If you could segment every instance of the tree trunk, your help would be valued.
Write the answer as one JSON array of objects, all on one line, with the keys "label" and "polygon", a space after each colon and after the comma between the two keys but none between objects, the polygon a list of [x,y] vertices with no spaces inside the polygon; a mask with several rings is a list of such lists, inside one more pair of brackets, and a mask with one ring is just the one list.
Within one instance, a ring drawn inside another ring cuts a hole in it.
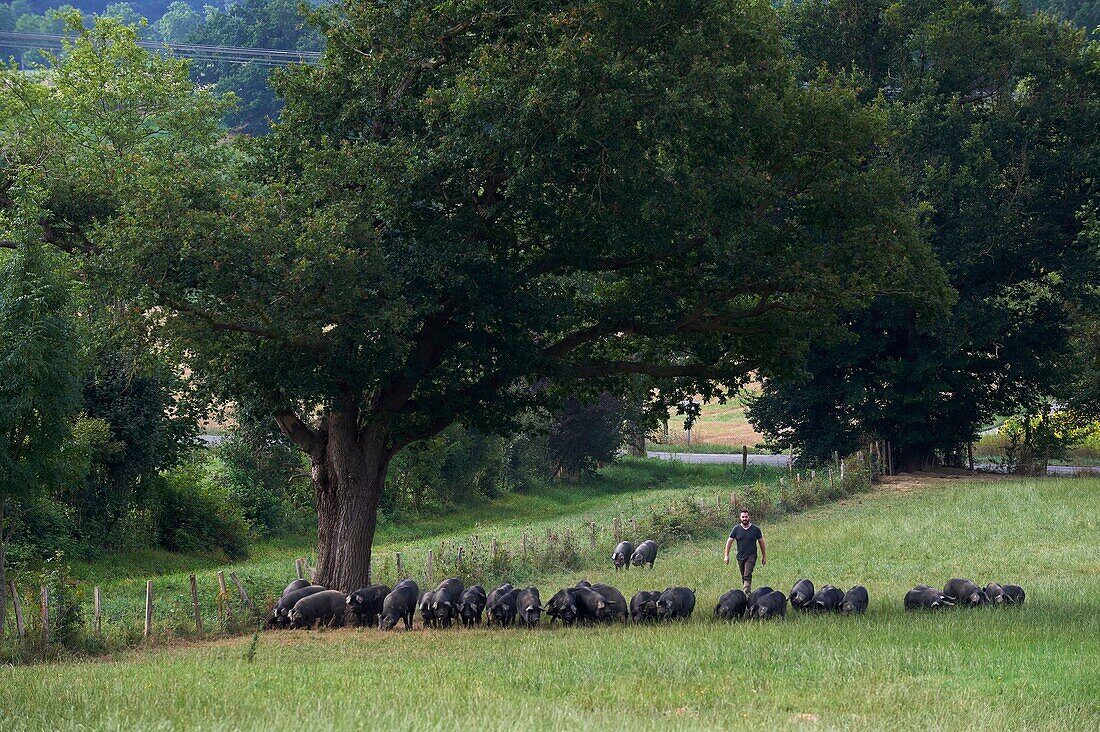
[{"label": "tree trunk", "polygon": [[5,566],[5,542],[4,544],[5,518],[4,512],[5,504],[5,499],[0,498],[0,638],[2,638],[6,627],[6,613],[8,593]]},{"label": "tree trunk", "polygon": [[386,472],[391,455],[380,437],[372,436],[360,437],[356,411],[331,413],[319,431],[317,443],[311,453],[312,472],[318,513],[318,552],[314,582],[327,588],[351,592],[370,583],[370,560],[379,504],[384,486]]},{"label": "tree trunk", "polygon": [[636,424],[630,424],[627,439],[628,454],[634,457],[647,457],[646,444],[646,432],[644,428]]}]

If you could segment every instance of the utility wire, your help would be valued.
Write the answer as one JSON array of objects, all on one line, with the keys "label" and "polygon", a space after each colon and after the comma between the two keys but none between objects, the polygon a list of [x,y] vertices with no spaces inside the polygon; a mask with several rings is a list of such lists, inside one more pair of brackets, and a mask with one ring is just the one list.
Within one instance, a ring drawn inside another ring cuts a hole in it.
[{"label": "utility wire", "polygon": [[[297,51],[241,47],[173,43],[149,41],[138,41],[137,45],[147,49],[161,52],[170,51],[176,55],[197,60],[236,63],[249,63],[270,66],[284,66],[294,63],[317,63],[322,55],[317,51]],[[61,35],[7,32],[0,32],[0,47],[15,48],[22,50],[62,50],[64,41],[72,38]]]}]

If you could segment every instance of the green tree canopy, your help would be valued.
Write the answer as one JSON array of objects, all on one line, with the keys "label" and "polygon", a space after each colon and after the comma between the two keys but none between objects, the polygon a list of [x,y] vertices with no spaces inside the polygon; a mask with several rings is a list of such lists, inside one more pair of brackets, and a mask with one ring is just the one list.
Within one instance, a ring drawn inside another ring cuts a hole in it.
[{"label": "green tree canopy", "polygon": [[823,68],[837,75],[855,67],[865,81],[866,95],[889,98],[893,149],[922,204],[924,231],[958,296],[945,317],[925,318],[905,297],[879,296],[871,310],[850,315],[850,338],[836,344],[816,343],[801,377],[769,379],[752,412],[757,427],[782,445],[794,445],[809,462],[852,449],[867,435],[890,441],[898,450],[894,461],[905,470],[929,465],[934,458],[951,460],[994,414],[1009,414],[1061,393],[1071,384],[1076,310],[1095,311],[1100,259],[1096,245],[1082,235],[1082,212],[1096,204],[1095,172],[1100,168],[1100,98],[1097,94],[1097,46],[1087,44],[1081,32],[1045,17],[1030,17],[1005,10],[997,2],[828,2],[812,0],[786,7],[787,33],[803,58],[803,78],[816,78]]},{"label": "green tree canopy", "polygon": [[[79,407],[78,354],[70,318],[68,293],[52,251],[45,250],[39,241],[34,198],[31,192],[21,191],[22,204],[0,210],[0,237],[18,244],[13,251],[0,250],[0,589],[0,599],[6,598],[4,510],[9,499],[27,496],[57,483],[64,471],[62,449],[68,435],[70,419]],[[0,627],[3,627],[6,601],[0,601]]]},{"label": "green tree canopy", "polygon": [[[146,83],[124,73],[122,86],[168,107],[158,116],[126,117],[132,102],[98,122],[124,138],[128,176],[101,188],[91,154],[80,197],[56,185],[43,236],[67,226],[57,245],[102,257],[114,288],[215,394],[265,407],[311,460],[319,517],[318,580],[348,590],[367,581],[376,514],[387,465],[396,452],[457,422],[505,431],[526,411],[585,389],[629,391],[631,373],[662,379],[661,403],[742,383],[753,371],[784,371],[810,340],[831,332],[837,308],[856,308],[884,289],[944,297],[944,279],[917,236],[902,176],[884,159],[886,120],[882,107],[862,104],[844,81],[798,81],[784,53],[776,14],[767,2],[590,0],[518,6],[493,0],[342,5],[318,13],[328,44],[323,65],[289,70],[279,81],[288,106],[272,136],[232,149],[212,139],[217,102],[185,94],[175,66],[130,52],[131,33],[108,24],[85,36],[62,62],[47,93],[64,110],[84,93],[79,80],[125,66],[155,70]],[[116,145],[110,135],[92,139],[93,150]]]}]

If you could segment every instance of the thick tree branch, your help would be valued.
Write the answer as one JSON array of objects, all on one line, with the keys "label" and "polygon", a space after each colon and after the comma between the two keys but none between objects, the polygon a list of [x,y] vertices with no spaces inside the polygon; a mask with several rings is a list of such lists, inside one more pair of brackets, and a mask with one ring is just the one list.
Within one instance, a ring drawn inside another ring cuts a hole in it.
[{"label": "thick tree branch", "polygon": [[[697,362],[662,364],[646,362],[619,360],[597,361],[571,366],[567,375],[575,379],[588,379],[619,375],[639,374],[660,378],[674,378],[681,377],[715,379],[724,379],[730,376],[730,371],[713,365]],[[744,377],[753,371],[753,367],[744,366],[737,369],[735,375]]]},{"label": "thick tree branch", "polygon": [[399,372],[399,376],[386,387],[381,390],[374,402],[372,411],[388,415],[394,415],[411,397],[424,374],[439,364],[449,342],[443,336],[451,320],[453,312],[448,302],[443,308],[426,319],[414,339],[413,346]]},{"label": "thick tree branch", "polygon": [[320,435],[303,422],[296,414],[288,410],[276,412],[274,418],[284,435],[305,452],[312,455],[320,445]]},{"label": "thick tree branch", "polygon": [[158,295],[167,307],[182,313],[193,315],[206,322],[213,330],[221,332],[232,332],[256,336],[270,340],[281,341],[290,346],[316,352],[323,352],[327,349],[323,341],[300,337],[290,337],[271,329],[223,320],[214,314],[210,312],[158,292]]}]

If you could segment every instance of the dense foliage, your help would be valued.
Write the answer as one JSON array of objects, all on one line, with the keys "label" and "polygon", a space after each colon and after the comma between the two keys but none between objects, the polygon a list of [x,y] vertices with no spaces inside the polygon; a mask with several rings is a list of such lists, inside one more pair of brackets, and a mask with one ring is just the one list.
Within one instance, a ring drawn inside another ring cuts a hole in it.
[{"label": "dense foliage", "polygon": [[787,33],[803,60],[804,77],[855,70],[869,95],[888,97],[894,155],[902,162],[923,215],[923,230],[949,277],[955,295],[949,313],[926,313],[906,295],[880,295],[869,309],[850,313],[847,339],[815,343],[801,376],[767,380],[751,411],[755,425],[778,444],[794,446],[807,463],[825,460],[836,450],[848,452],[869,436],[892,443],[901,469],[929,466],[935,460],[958,462],[964,447],[994,415],[1038,409],[1047,399],[1071,397],[1080,368],[1074,355],[1081,313],[1096,313],[1100,250],[1083,229],[1097,202],[1094,173],[1100,168],[1100,98],[1096,95],[1100,55],[1077,31],[1047,19],[1017,15],[994,2],[802,2],[786,7]]},{"label": "dense foliage", "polygon": [[[375,523],[518,490],[547,474],[580,475],[608,461],[687,397],[721,398],[753,377],[764,383],[751,415],[769,439],[813,463],[877,437],[894,445],[901,468],[953,460],[994,414],[1019,414],[1025,433],[1043,435],[1044,414],[1095,411],[1100,358],[1096,171],[1099,167],[1098,49],[1068,25],[989,0],[873,2],[805,0],[776,9],[763,0],[589,1],[516,5],[494,0],[324,5],[304,27],[295,2],[252,0],[202,13],[182,1],[159,7],[113,4],[97,23],[18,0],[0,7],[0,29],[59,32],[65,22],[78,36],[47,70],[0,72],[0,253],[12,262],[37,262],[56,279],[58,312],[74,333],[64,348],[36,352],[53,368],[77,374],[76,392],[35,446],[62,459],[10,508],[19,561],[61,550],[88,554],[126,544],[242,555],[251,540],[318,528],[320,577],[337,587],[364,581]],[[138,38],[300,49],[327,46],[322,65],[277,73],[278,101],[263,69],[160,58],[136,46]],[[223,446],[197,457],[189,452],[199,407],[227,405],[238,426]],[[1087,16],[1088,4],[1063,4],[1058,13]]]}]

